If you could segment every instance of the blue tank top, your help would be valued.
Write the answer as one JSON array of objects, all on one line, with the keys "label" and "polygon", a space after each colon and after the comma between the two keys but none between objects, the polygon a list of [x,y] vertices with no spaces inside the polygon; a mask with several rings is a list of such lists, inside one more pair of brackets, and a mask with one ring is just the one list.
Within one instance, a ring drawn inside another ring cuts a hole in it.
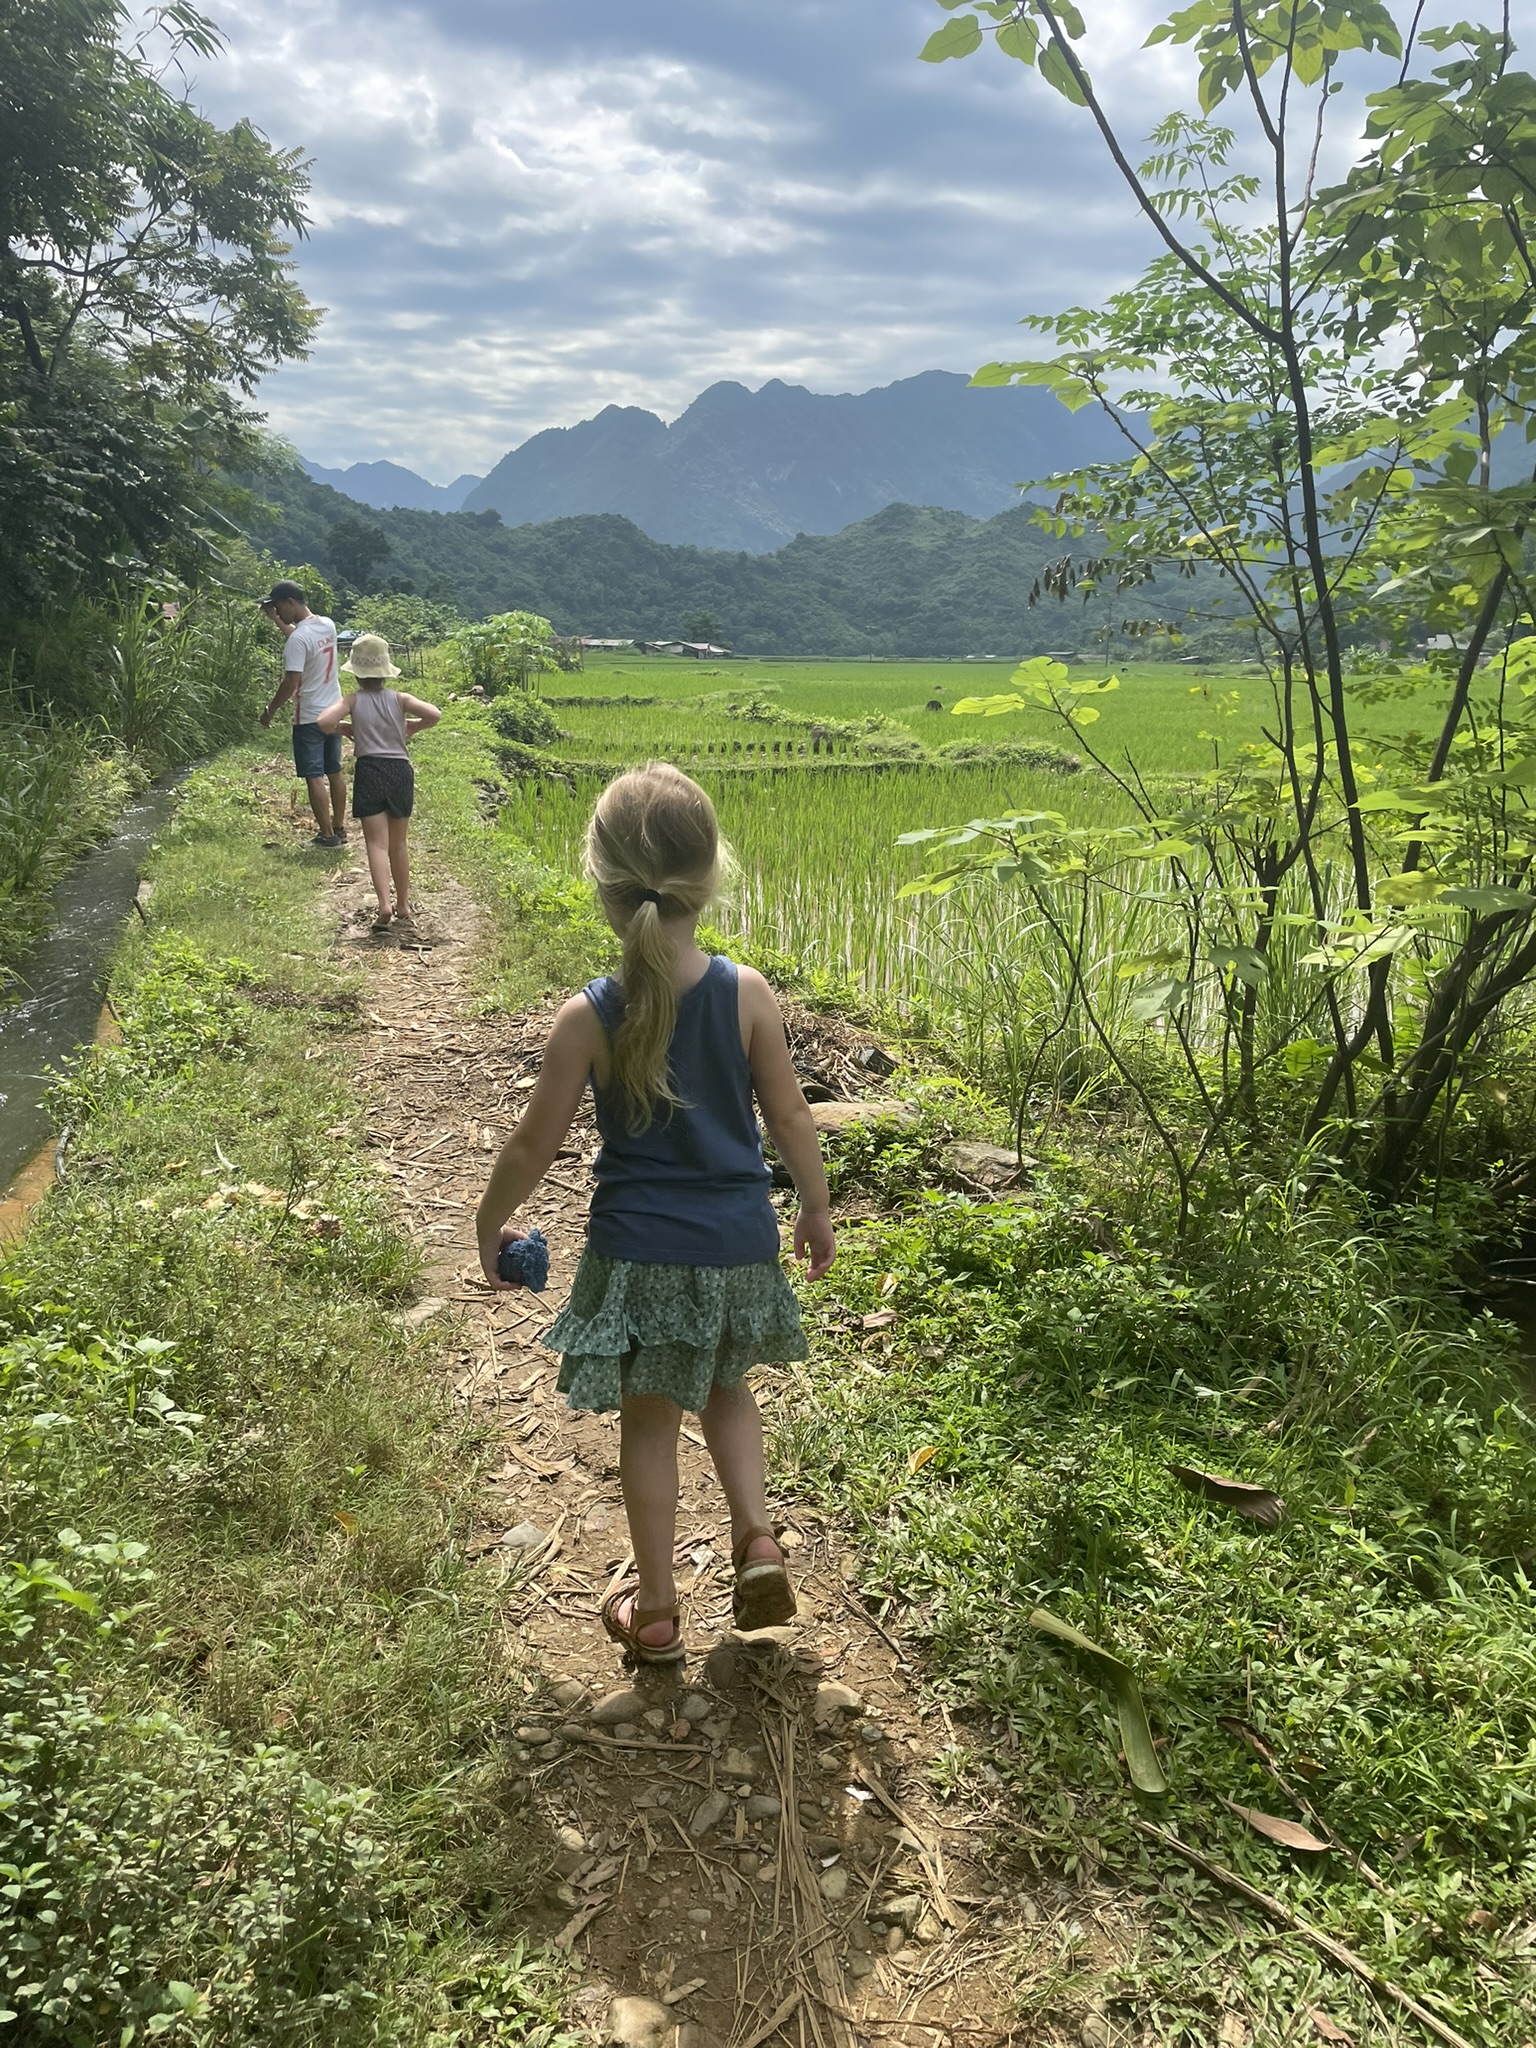
[{"label": "blue tank top", "polygon": [[[640,1133],[628,1129],[618,1091],[593,1085],[597,1122],[603,1142],[594,1169],[596,1185],[589,1222],[589,1245],[604,1257],[644,1264],[739,1266],[778,1260],[780,1249],[778,1220],[768,1197],[771,1183],[753,1103],[750,1070],[741,1042],[736,965],[715,955],[701,980],[680,997],[670,1052],[671,1085],[683,1101]],[[611,1042],[624,1016],[623,990],[612,977],[602,977],[584,989]]]}]

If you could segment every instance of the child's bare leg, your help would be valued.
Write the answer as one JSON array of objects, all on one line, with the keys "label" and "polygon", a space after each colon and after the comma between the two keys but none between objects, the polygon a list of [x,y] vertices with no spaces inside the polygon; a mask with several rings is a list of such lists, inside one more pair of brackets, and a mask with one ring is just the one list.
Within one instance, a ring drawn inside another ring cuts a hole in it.
[{"label": "child's bare leg", "polygon": [[340,772],[328,778],[328,786],[333,832],[341,832],[345,827],[347,811],[348,785],[346,774]]},{"label": "child's bare leg", "polygon": [[396,907],[402,919],[410,914],[409,891],[410,878],[408,840],[409,820],[402,818],[389,817],[387,821],[388,829],[388,857],[394,883]]},{"label": "child's bare leg", "polygon": [[381,812],[363,817],[360,821],[370,873],[377,898],[380,917],[387,918],[391,915],[390,864],[386,817]]},{"label": "child's bare leg", "polygon": [[[731,1510],[733,1550],[750,1529],[768,1525],[764,1439],[760,1412],[750,1387],[744,1379],[728,1387],[716,1382],[701,1416],[703,1432]],[[748,1562],[767,1562],[778,1558],[778,1547],[769,1537],[759,1537],[748,1547]]]},{"label": "child's bare leg", "polygon": [[[635,1609],[670,1608],[676,1596],[673,1573],[678,1487],[677,1441],[682,1412],[675,1404],[660,1396],[634,1396],[624,1399],[621,1415],[620,1467],[623,1496],[638,1579]],[[674,1636],[670,1619],[643,1627],[639,1640],[663,1648]]]},{"label": "child's bare leg", "polygon": [[331,836],[334,828],[329,781],[325,776],[306,778],[307,793],[318,833],[323,836]]}]

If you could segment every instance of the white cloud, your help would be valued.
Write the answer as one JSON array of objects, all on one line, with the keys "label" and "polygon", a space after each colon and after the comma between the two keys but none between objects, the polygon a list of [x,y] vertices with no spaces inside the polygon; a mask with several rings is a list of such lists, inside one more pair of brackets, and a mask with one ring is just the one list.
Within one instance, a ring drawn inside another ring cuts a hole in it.
[{"label": "white cloud", "polygon": [[[275,427],[318,461],[395,458],[439,479],[489,464],[530,433],[619,402],[675,415],[711,380],[781,377],[820,389],[857,389],[932,366],[965,368],[1012,349],[1019,315],[1101,295],[1145,260],[1150,239],[1085,119],[1024,70],[987,52],[962,65],[921,66],[915,52],[941,14],[920,0],[677,0],[639,10],[628,0],[442,0],[429,11],[378,0],[214,0],[231,47],[198,83],[198,98],[218,119],[248,112],[278,143],[301,143],[314,157],[314,232],[299,254],[305,289],[329,310],[310,358],[269,378],[262,395]],[[1189,92],[1190,54],[1141,46],[1157,12],[1143,0],[1112,0],[1093,9],[1088,61],[1132,139]]]}]

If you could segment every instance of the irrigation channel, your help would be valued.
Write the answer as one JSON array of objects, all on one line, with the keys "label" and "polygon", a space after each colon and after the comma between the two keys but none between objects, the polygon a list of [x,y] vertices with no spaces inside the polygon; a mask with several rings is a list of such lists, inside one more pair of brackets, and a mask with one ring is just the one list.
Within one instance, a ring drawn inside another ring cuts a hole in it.
[{"label": "irrigation channel", "polygon": [[35,1199],[52,1176],[52,1158],[45,1148],[50,1126],[44,1098],[54,1071],[97,1031],[110,953],[123,920],[132,910],[145,853],[173,806],[181,776],[159,783],[129,805],[112,837],[83,857],[58,886],[50,930],[21,963],[17,984],[0,1003],[0,1191],[0,1235],[13,1209]]}]

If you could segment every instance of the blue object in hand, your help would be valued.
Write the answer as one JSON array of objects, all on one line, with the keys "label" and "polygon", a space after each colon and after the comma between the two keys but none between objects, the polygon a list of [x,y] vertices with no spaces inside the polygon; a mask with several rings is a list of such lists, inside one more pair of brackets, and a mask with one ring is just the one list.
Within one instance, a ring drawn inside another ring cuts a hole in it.
[{"label": "blue object in hand", "polygon": [[547,1286],[549,1273],[549,1247],[543,1232],[535,1228],[521,1238],[509,1239],[503,1243],[497,1262],[498,1276],[505,1281],[526,1286],[533,1291],[544,1291]]}]

